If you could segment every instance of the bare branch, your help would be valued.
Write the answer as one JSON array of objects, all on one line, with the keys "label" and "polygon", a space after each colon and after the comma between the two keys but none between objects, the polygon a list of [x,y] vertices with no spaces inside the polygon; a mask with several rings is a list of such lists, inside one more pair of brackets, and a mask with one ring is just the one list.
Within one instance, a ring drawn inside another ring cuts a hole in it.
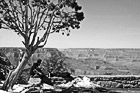
[{"label": "bare branch", "polygon": [[43,45],[39,45],[38,48],[41,48],[45,46],[47,42],[48,38],[47,37]]},{"label": "bare branch", "polygon": [[[39,29],[43,26],[46,21],[44,20],[46,20],[48,16],[47,16],[43,19],[42,23],[40,23]],[[49,22],[48,21],[48,23],[49,23]]]},{"label": "bare branch", "polygon": [[28,6],[30,10],[31,16],[30,17],[30,21],[29,19],[30,23],[29,26],[30,24],[29,33],[29,42],[31,38],[31,35],[34,33],[32,31],[34,27],[33,23],[34,25],[33,20],[33,15],[34,13],[29,3]]},{"label": "bare branch", "polygon": [[[48,25],[46,32],[44,34],[43,37],[40,40],[37,41],[37,43],[34,46],[35,49],[39,48],[39,47],[44,46],[46,43],[49,35],[49,31],[50,31],[51,25],[53,20],[54,20],[53,16],[50,18],[50,23]],[[44,44],[39,46],[39,45],[41,42],[44,42]],[[45,42],[44,41],[45,41]]]},{"label": "bare branch", "polygon": [[4,29],[10,29],[7,27],[0,27]]},{"label": "bare branch", "polygon": [[0,19],[0,21],[8,27],[10,28],[10,24],[9,24],[5,22]]},{"label": "bare branch", "polygon": [[[38,25],[38,30],[41,26],[41,21],[43,21],[42,18],[43,20],[44,13],[47,9],[48,10],[47,13],[50,11],[46,8],[46,10],[45,8],[42,12],[42,16],[41,14],[40,19]],[[47,17],[47,16],[46,14],[44,20],[45,21]],[[43,25],[43,22],[42,23]]]},{"label": "bare branch", "polygon": [[[28,5],[25,5],[25,33],[27,37],[28,35]],[[25,1],[28,3],[29,3],[29,0]]]},{"label": "bare branch", "polygon": [[40,8],[37,8],[36,12],[34,8],[33,11],[33,22],[35,25],[36,19],[37,14],[38,16],[39,9]]},{"label": "bare branch", "polygon": [[22,7],[21,0],[20,0],[19,5],[20,3],[20,8],[22,15],[22,27],[24,30],[24,23],[23,25],[24,21],[23,19],[24,17],[24,13],[22,12],[24,12]]},{"label": "bare branch", "polygon": [[31,16],[30,15],[31,23],[32,24],[30,24],[32,28],[33,22],[33,11],[29,3],[28,5],[30,10]]},{"label": "bare branch", "polygon": [[40,41],[43,42],[44,42],[45,39],[48,38],[51,28],[53,20],[54,20],[53,16],[52,16],[49,23],[48,24],[47,29],[44,34]]},{"label": "bare branch", "polygon": [[[15,19],[20,20],[17,18],[19,17],[15,15],[14,11],[17,11],[13,9],[14,7],[13,2],[12,4],[11,0],[9,2],[12,10],[11,11],[12,15],[11,16],[13,16]],[[13,22],[16,27],[17,30],[18,28],[18,32],[25,38],[26,36],[25,35],[20,29],[16,22],[18,21],[14,20],[14,22]],[[8,14],[10,15],[10,13]],[[20,22],[19,20],[18,22]]]},{"label": "bare branch", "polygon": [[[33,29],[35,29],[33,35],[34,33],[33,38],[30,45],[33,46],[34,43],[38,32],[38,28],[37,24],[39,19],[40,7],[39,7],[35,15],[37,15],[35,24],[35,28]],[[34,18],[34,20],[35,20],[35,19]]]},{"label": "bare branch", "polygon": [[18,23],[18,26],[23,32],[24,30],[22,26],[24,24],[21,22],[17,11],[16,12],[16,19]]}]

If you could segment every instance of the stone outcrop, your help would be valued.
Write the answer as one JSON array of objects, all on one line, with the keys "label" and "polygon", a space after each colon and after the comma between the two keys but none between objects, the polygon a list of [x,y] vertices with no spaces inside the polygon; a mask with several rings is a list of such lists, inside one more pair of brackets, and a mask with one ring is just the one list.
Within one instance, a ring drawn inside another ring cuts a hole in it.
[{"label": "stone outcrop", "polygon": [[96,82],[98,82],[96,83],[102,86],[102,87],[111,88],[131,88],[129,89],[134,88],[140,88],[140,76],[135,76],[131,75],[133,76],[129,75],[127,76],[102,76],[98,77],[100,76],[95,76],[91,77],[91,81]]}]

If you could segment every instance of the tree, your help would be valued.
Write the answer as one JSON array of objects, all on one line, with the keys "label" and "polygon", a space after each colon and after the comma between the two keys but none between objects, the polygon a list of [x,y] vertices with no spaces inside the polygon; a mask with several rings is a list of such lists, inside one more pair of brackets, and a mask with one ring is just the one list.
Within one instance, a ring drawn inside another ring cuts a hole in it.
[{"label": "tree", "polygon": [[[28,61],[32,55],[38,48],[42,48],[47,42],[49,35],[53,33],[61,33],[64,35],[65,33],[68,37],[70,34],[70,30],[76,28],[76,29],[80,28],[80,23],[84,18],[84,13],[80,11],[82,7],[77,4],[79,3],[75,0],[0,0],[0,28],[3,29],[7,29],[15,32],[23,38],[22,44],[23,43],[25,47],[25,52],[23,57],[21,61],[18,65],[16,69],[10,72],[8,77],[3,86],[3,89],[6,90],[13,87],[14,84],[24,68],[28,62]],[[38,35],[38,33],[42,33],[44,35],[40,36]]]},{"label": "tree", "polygon": [[49,56],[49,58],[44,60],[42,68],[43,66],[44,70],[42,71],[47,71],[47,74],[49,71],[50,75],[52,73],[63,72],[67,71],[66,64],[64,62],[65,58],[60,55],[55,55],[57,54],[53,53],[52,53],[50,58]]},{"label": "tree", "polygon": [[11,67],[11,64],[9,60],[6,56],[1,50],[0,52],[0,79],[5,80],[7,76],[8,72]]}]

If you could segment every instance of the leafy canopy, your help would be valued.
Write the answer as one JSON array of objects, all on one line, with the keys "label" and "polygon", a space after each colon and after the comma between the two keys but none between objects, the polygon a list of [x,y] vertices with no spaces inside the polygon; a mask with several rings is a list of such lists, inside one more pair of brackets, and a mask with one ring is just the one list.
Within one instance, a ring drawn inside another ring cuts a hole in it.
[{"label": "leafy canopy", "polygon": [[[77,4],[79,3],[75,0],[0,0],[0,28],[5,29],[10,29],[14,30],[17,34],[21,35],[24,39],[23,43],[25,46],[27,48],[31,46],[37,47],[38,46],[42,47],[46,44],[49,34],[57,32],[57,33],[60,32],[63,34],[67,34],[69,37],[70,31],[70,29],[79,29],[80,27],[80,23],[84,18],[84,14],[85,13],[81,12],[82,7]],[[42,31],[43,33],[42,38],[41,36],[37,36],[38,32],[38,31]],[[40,44],[43,43],[42,45]]]}]

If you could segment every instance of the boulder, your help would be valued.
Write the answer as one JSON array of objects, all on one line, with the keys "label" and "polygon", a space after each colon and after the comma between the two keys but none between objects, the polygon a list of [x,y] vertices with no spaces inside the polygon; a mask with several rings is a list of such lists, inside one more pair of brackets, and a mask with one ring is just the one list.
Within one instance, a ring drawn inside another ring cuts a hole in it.
[{"label": "boulder", "polygon": [[0,90],[0,93],[11,93],[3,90]]},{"label": "boulder", "polygon": [[116,85],[116,88],[123,88],[123,84],[119,83]]},{"label": "boulder", "polygon": [[28,83],[32,85],[33,84],[38,84],[42,81],[41,80],[40,78],[30,78],[28,82]]}]

